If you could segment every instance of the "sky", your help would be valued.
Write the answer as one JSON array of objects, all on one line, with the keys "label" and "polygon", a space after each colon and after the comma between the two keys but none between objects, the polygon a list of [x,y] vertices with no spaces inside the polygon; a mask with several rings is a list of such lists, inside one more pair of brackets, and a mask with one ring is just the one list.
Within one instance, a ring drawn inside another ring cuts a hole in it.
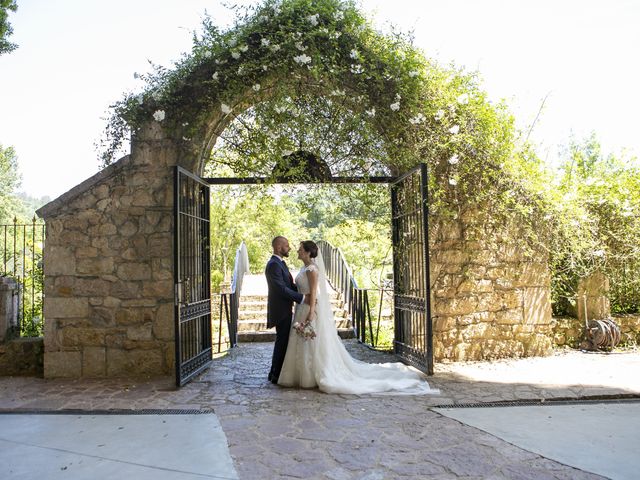
[{"label": "sky", "polygon": [[[640,76],[640,0],[360,0],[361,9],[383,33],[391,24],[403,31],[414,31],[415,43],[427,57],[478,72],[492,101],[506,100],[516,118],[519,129],[529,131],[544,101],[544,107],[530,135],[540,157],[555,165],[572,135],[579,139],[595,131],[606,153],[640,155],[638,80]],[[124,92],[143,88],[133,74],[149,71],[149,62],[168,66],[191,47],[192,31],[198,29],[206,10],[221,28],[230,24],[233,15],[217,0],[18,0],[18,11],[8,17],[15,31],[10,40],[20,46],[14,52],[0,56],[0,145],[15,147],[22,176],[22,191],[34,197],[55,198],[100,170],[100,163],[95,146],[105,128],[109,105],[121,98]],[[250,0],[237,0],[241,4],[257,3]]]}]

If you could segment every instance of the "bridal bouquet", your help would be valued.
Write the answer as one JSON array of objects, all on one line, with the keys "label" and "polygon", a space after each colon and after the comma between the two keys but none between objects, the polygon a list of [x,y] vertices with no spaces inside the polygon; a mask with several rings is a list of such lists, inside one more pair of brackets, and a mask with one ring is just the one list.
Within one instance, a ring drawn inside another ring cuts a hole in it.
[{"label": "bridal bouquet", "polygon": [[316,336],[315,330],[313,328],[310,323],[305,323],[295,322],[293,326],[296,331],[303,339],[307,340],[315,338]]}]

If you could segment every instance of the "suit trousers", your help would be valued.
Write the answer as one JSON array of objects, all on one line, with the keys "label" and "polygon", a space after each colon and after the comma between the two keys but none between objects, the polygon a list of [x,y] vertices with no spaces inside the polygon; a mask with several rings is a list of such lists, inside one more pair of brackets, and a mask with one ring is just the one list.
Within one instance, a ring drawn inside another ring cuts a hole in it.
[{"label": "suit trousers", "polygon": [[274,348],[270,373],[271,376],[276,379],[279,377],[285,358],[291,328],[292,316],[287,319],[280,321],[276,326],[276,338]]}]

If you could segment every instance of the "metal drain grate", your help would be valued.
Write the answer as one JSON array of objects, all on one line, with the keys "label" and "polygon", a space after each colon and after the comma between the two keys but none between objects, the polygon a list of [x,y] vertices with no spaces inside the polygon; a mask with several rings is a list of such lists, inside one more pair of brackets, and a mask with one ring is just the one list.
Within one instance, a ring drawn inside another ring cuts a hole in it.
[{"label": "metal drain grate", "polygon": [[45,410],[21,409],[4,410],[0,409],[0,414],[26,414],[49,415],[193,415],[214,414],[213,410],[201,409],[143,409],[139,410],[121,409],[105,409],[91,410],[77,409]]},{"label": "metal drain grate", "polygon": [[569,405],[573,405],[612,404],[640,403],[640,396],[634,395],[628,396],[606,397],[593,397],[578,399],[570,399],[566,398],[558,399],[550,399],[503,401],[495,402],[478,403],[450,404],[440,405],[429,408],[433,409],[486,408],[529,406],[546,406]]}]

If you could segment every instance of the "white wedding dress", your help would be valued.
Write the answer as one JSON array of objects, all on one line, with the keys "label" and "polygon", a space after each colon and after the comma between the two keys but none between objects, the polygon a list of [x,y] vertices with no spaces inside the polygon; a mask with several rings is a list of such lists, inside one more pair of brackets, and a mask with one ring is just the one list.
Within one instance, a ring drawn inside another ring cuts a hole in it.
[{"label": "white wedding dress", "polygon": [[328,293],[323,261],[320,255],[310,266],[301,269],[295,280],[299,292],[305,294],[310,292],[307,271],[316,269],[319,273],[316,318],[310,322],[317,335],[314,339],[303,339],[292,326],[297,322],[303,322],[309,311],[309,305],[296,305],[295,312],[284,362],[278,381],[279,385],[288,387],[317,388],[327,393],[354,394],[379,393],[408,394],[436,394],[440,391],[430,388],[423,374],[400,363],[370,364],[357,360],[350,356],[337,333]]}]

